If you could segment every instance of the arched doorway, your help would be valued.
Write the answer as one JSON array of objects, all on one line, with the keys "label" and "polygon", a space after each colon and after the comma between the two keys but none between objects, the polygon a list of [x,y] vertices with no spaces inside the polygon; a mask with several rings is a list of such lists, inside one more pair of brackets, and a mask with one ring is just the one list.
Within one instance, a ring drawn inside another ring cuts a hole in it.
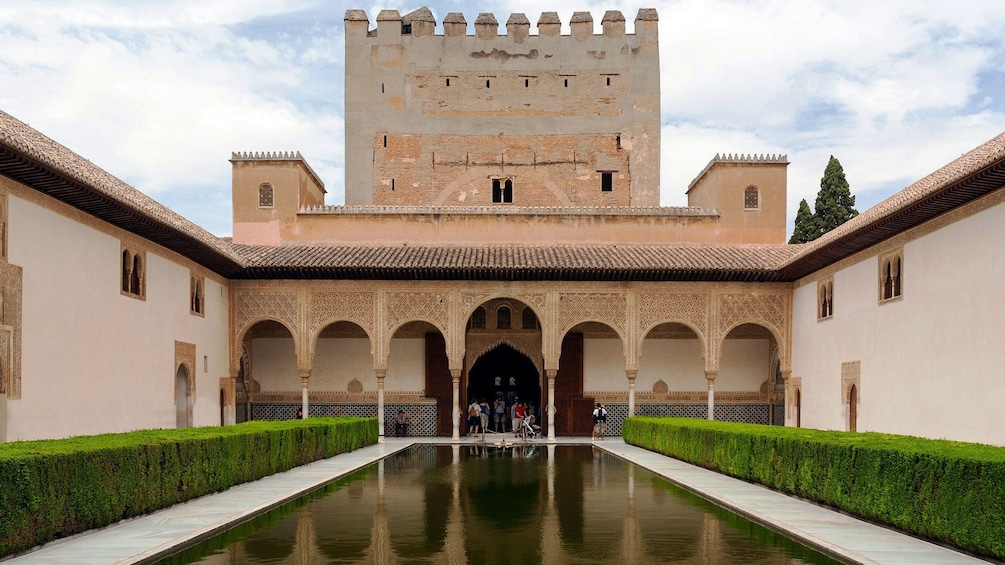
[{"label": "arched doorway", "polygon": [[777,341],[770,329],[755,323],[745,323],[732,328],[721,341],[719,364],[719,369],[715,382],[715,420],[767,425],[771,423],[771,405],[776,383],[776,351],[778,347]]},{"label": "arched doorway", "polygon": [[857,431],[857,388],[854,384],[850,387],[849,396],[849,431],[853,432]]},{"label": "arched doorway", "polygon": [[[279,420],[290,419],[295,415],[297,407],[302,406],[301,384],[297,368],[296,344],[292,332],[282,323],[272,320],[263,320],[256,323],[247,330],[242,339],[243,346],[241,363],[247,406],[251,409],[246,415],[248,420]],[[258,396],[268,396],[268,401]]]},{"label": "arched doorway", "polygon": [[[542,375],[543,363],[541,326],[536,312],[532,306],[514,298],[500,297],[487,300],[476,307],[469,316],[466,328],[464,374],[462,378],[462,410],[473,401],[485,400],[490,407],[490,429],[494,429],[494,403],[498,397],[506,402],[506,416],[510,415],[513,404],[518,400],[527,404],[530,413],[535,415],[539,425],[545,426]],[[511,418],[507,417],[505,430],[511,430]]]},{"label": "arched doorway", "polygon": [[[467,403],[484,400],[491,408],[498,397],[506,401],[507,411],[518,401],[528,404],[528,412],[536,416],[537,422],[541,423],[542,403],[541,376],[539,370],[528,356],[504,342],[477,358],[468,374],[466,394]],[[490,418],[490,430],[494,428]]]},{"label": "arched doorway", "polygon": [[183,364],[178,367],[176,372],[175,383],[176,428],[183,428],[191,426],[189,405],[188,384],[188,368]]}]

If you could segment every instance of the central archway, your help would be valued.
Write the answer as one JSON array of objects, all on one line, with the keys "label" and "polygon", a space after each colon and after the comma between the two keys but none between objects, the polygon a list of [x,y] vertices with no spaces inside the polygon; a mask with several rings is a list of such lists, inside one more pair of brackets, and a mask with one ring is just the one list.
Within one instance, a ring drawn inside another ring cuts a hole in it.
[{"label": "central archway", "polygon": [[[474,362],[468,375],[467,394],[467,403],[484,400],[491,407],[497,398],[502,398],[507,404],[506,430],[510,432],[509,410],[517,400],[528,404],[528,412],[535,415],[539,423],[541,419],[542,391],[540,372],[530,358],[507,343],[501,343],[482,355]],[[490,419],[490,429],[494,428]]]}]

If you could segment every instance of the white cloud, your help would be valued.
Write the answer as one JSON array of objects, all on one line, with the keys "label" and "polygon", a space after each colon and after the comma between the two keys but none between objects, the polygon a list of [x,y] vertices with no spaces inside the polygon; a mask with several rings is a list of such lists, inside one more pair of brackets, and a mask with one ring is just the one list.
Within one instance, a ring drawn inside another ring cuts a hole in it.
[{"label": "white cloud", "polygon": [[[874,201],[931,171],[1000,131],[1005,120],[1005,13],[994,2],[962,1],[947,3],[769,0],[754,2],[691,0],[619,3],[631,34],[638,8],[656,7],[660,16],[663,127],[661,187],[665,204],[682,205],[687,184],[716,153],[787,153],[790,158],[788,200],[790,224],[800,197],[812,202],[829,154],[839,157],[859,201]],[[342,202],[344,125],[342,108],[344,40],[341,27],[344,8],[307,0],[172,0],[157,3],[104,0],[5,0],[0,10],[0,107],[153,196],[194,207],[205,190],[215,190],[205,201],[229,202],[231,150],[300,150],[327,184],[330,202]],[[511,12],[525,12],[534,27],[543,7],[528,0],[493,1],[471,8],[456,0],[428,3],[437,18],[462,10],[471,25],[479,12],[491,11],[503,25]],[[566,24],[574,11],[592,11],[596,30],[609,3],[565,2],[558,11]],[[397,9],[404,15],[422,4],[387,3],[365,6],[373,26],[381,8]],[[219,234],[231,230],[216,213],[207,228]],[[185,216],[209,217],[177,208]]]}]

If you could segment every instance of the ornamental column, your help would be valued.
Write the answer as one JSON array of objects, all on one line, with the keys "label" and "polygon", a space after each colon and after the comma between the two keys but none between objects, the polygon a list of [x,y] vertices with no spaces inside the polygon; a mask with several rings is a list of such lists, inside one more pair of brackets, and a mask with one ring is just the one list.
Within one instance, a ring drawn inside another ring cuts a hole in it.
[{"label": "ornamental column", "polygon": [[378,430],[378,443],[383,442],[385,438],[385,416],[384,393],[384,385],[387,368],[375,369],[377,384],[377,408]]},{"label": "ornamental column", "polygon": [[461,369],[450,369],[452,384],[452,413],[451,417],[452,425],[452,442],[460,442],[459,430],[460,424],[460,379]]},{"label": "ornamental column", "polygon": [[556,370],[545,370],[548,390],[547,395],[548,403],[547,408],[548,414],[548,437],[547,441],[553,443],[557,441],[555,427],[555,418],[556,408],[554,400],[555,396],[555,384]]},{"label": "ornamental column", "polygon": [[299,369],[298,371],[301,379],[302,389],[302,404],[301,408],[302,412],[301,418],[306,419],[309,415],[308,387],[311,369]]},{"label": "ornamental column", "polygon": [[626,374],[628,381],[628,410],[627,417],[631,417],[635,415],[636,412],[635,407],[635,383],[638,370],[636,369],[626,369]]},{"label": "ornamental column", "polygon": [[714,420],[714,382],[717,375],[717,371],[706,371],[705,373],[708,384],[708,408],[707,419]]}]

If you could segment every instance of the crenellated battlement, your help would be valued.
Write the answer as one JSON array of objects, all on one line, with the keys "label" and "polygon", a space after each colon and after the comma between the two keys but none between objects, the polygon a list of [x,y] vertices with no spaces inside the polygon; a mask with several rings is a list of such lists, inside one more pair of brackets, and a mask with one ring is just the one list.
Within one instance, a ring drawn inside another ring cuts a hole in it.
[{"label": "crenellated battlement", "polygon": [[[431,11],[426,6],[403,16],[396,10],[381,10],[375,19],[376,27],[371,30],[369,18],[363,9],[351,9],[346,11],[344,20],[346,24],[347,36],[351,33],[383,40],[396,40],[404,36],[415,38],[433,36],[437,23]],[[519,44],[535,36],[531,34],[531,24],[525,13],[512,13],[506,21],[504,34],[500,35],[499,21],[493,13],[487,12],[479,13],[474,22],[475,35],[467,35],[467,21],[463,13],[450,12],[443,19],[443,37],[475,37],[482,40],[491,40],[505,37]],[[601,21],[602,33],[594,34],[594,19],[590,12],[575,12],[569,22],[571,36],[578,41],[583,41],[592,36],[601,36],[611,38],[626,36],[626,19],[620,10],[610,10],[605,12]],[[635,36],[656,40],[658,17],[656,10],[651,8],[639,9],[635,19]],[[559,37],[562,22],[557,12],[543,12],[536,25],[536,38]]]},{"label": "crenellated battlement", "polygon": [[[575,11],[565,23],[556,12],[542,12],[535,25],[524,13],[513,13],[504,18],[487,11],[474,16],[452,11],[439,21],[427,7],[402,15],[396,9],[380,10],[373,19],[360,9],[345,12],[346,204],[428,205],[451,202],[467,206],[483,204],[641,206],[658,204],[660,118],[658,20],[655,9],[638,10],[634,33],[626,33],[626,17],[615,9],[601,15]],[[498,185],[509,196],[493,195]]]},{"label": "crenellated battlement", "polygon": [[779,164],[788,165],[787,154],[726,154],[719,154],[717,153],[706,165],[702,170],[691,182],[688,187],[688,191],[692,188],[717,164]]}]

